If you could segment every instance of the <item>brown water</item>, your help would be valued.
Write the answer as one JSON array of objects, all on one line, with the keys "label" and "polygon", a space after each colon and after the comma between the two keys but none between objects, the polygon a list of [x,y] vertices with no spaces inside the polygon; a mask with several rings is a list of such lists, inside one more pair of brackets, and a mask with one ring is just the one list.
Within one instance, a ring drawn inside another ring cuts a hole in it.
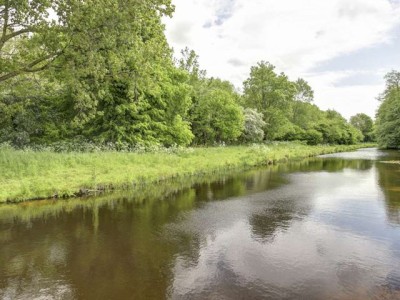
[{"label": "brown water", "polygon": [[193,185],[189,182],[149,188],[129,194],[102,196],[97,198],[62,201],[42,201],[9,206],[0,206],[0,299],[280,299],[400,299],[400,164],[382,162],[400,159],[400,153],[366,149],[355,152],[339,154],[216,178],[203,178],[201,183]]}]

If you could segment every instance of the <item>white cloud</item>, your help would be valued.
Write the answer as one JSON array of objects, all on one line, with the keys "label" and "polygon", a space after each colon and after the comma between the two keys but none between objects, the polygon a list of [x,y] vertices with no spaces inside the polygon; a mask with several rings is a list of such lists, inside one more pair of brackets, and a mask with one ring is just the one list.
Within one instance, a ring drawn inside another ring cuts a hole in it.
[{"label": "white cloud", "polygon": [[[310,84],[315,90],[315,102],[322,110],[334,109],[342,113],[344,117],[349,118],[357,113],[362,112],[374,117],[379,103],[377,96],[382,92],[384,84],[383,81],[375,84],[362,85],[336,86],[335,84],[340,81],[355,75],[359,76],[369,72],[363,71],[338,71],[334,72],[310,73],[306,75],[306,76]],[[382,78],[385,72],[378,71]]]},{"label": "white cloud", "polygon": [[[380,0],[332,0],[328,1],[314,0],[214,0],[207,1],[192,0],[173,0],[176,10],[174,18],[166,20],[167,36],[170,43],[177,51],[187,46],[199,53],[201,66],[212,76],[217,76],[231,81],[239,87],[248,75],[250,67],[260,60],[266,60],[276,65],[279,71],[284,71],[293,79],[300,76],[310,81],[308,71],[321,62],[371,46],[391,42],[393,30],[400,22],[400,6],[398,1]],[[321,84],[314,85],[317,97],[327,97],[327,99],[316,99],[317,105],[322,101],[335,102],[333,97],[342,96],[350,101],[350,97],[375,99],[376,94],[367,96],[367,92],[375,92],[375,87],[363,86],[364,90],[356,89],[348,94],[350,87],[331,89],[333,83],[329,81],[327,85]],[[349,114],[347,110],[332,105],[345,115]]]}]

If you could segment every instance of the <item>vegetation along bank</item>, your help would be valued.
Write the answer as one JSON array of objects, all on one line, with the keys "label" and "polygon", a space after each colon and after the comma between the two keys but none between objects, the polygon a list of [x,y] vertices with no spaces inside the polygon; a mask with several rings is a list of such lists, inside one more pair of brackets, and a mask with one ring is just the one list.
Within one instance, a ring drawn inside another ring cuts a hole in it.
[{"label": "vegetation along bank", "polygon": [[265,145],[199,148],[162,148],[152,151],[142,152],[138,151],[132,152],[101,151],[95,152],[70,152],[58,153],[50,151],[17,150],[4,146],[0,150],[0,181],[1,185],[0,196],[0,202],[15,202],[33,199],[77,196],[97,191],[137,188],[143,185],[182,178],[187,178],[228,171],[232,169],[247,168],[298,159],[329,153],[353,150],[371,145],[366,144],[350,145],[325,145],[311,146],[298,143],[288,143],[284,142]]},{"label": "vegetation along bank", "polygon": [[[357,148],[359,143],[376,141],[383,148],[400,148],[400,88],[400,72],[392,71],[386,75],[386,88],[381,97],[381,105],[375,122],[371,117],[361,113],[352,116],[349,121],[335,110],[323,110],[314,104],[314,90],[304,78],[290,78],[265,59],[254,64],[240,87],[226,80],[209,76],[200,65],[198,56],[194,50],[186,48],[177,53],[169,45],[164,32],[163,18],[173,17],[174,7],[169,0],[119,1],[73,1],[63,2],[39,0],[35,1],[7,1],[0,5],[0,83],[0,143],[4,144],[0,150],[0,202],[39,198],[70,196],[91,191],[113,189],[202,173],[215,172],[232,168],[253,166],[284,159],[297,158]],[[94,147],[89,152],[81,148],[84,140]],[[159,148],[148,153],[136,150],[143,148]],[[47,17],[51,9],[58,17],[54,19]],[[215,145],[229,145],[228,147],[204,148]],[[253,147],[245,146],[252,143],[266,145]],[[108,149],[95,149],[115,145]],[[43,149],[38,151],[20,149]],[[323,146],[327,144],[343,146]]]}]

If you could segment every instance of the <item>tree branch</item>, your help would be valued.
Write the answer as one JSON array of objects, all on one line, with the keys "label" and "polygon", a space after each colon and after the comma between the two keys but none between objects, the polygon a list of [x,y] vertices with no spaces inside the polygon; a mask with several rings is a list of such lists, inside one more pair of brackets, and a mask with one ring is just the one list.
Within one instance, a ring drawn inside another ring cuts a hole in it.
[{"label": "tree branch", "polygon": [[[17,76],[24,73],[29,73],[38,72],[47,69],[51,64],[54,60],[62,54],[62,52],[57,52],[59,53],[51,54],[47,55],[37,59],[26,65],[16,70],[0,76],[0,82],[2,82]],[[46,61],[49,61],[44,65],[39,67],[35,67],[39,64]]]},{"label": "tree branch", "polygon": [[37,31],[35,29],[31,27],[29,27],[19,30],[13,32],[8,34],[3,37],[2,38],[2,42],[4,42],[4,43],[9,40],[17,36],[26,33],[33,32]]},{"label": "tree branch", "polygon": [[4,11],[4,16],[3,18],[4,22],[2,31],[2,35],[1,40],[3,40],[6,35],[7,31],[9,15],[9,0],[5,0]]}]

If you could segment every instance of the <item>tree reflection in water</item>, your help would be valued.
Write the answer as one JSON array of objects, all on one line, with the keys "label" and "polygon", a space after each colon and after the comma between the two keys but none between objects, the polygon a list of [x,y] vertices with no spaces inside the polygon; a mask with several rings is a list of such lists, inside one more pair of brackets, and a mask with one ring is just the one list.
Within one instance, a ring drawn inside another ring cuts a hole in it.
[{"label": "tree reflection in water", "polygon": [[379,184],[383,193],[384,193],[386,202],[386,209],[388,218],[391,223],[395,225],[400,225],[400,164],[392,163],[388,162],[379,162],[376,164],[379,176]]}]

